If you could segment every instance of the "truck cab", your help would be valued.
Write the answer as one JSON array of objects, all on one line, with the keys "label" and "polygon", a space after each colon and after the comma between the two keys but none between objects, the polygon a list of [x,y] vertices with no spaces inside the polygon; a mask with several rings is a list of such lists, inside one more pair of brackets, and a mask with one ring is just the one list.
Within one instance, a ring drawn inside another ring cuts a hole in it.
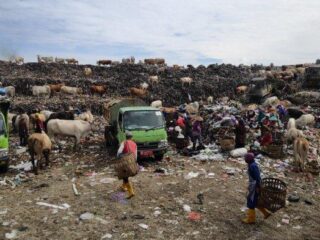
[{"label": "truck cab", "polygon": [[249,85],[249,89],[247,94],[247,98],[248,102],[252,103],[252,102],[256,103],[260,103],[264,101],[263,100],[271,94],[272,88],[272,84],[265,78],[260,77],[258,78],[254,78],[250,81]]},{"label": "truck cab", "polygon": [[8,99],[4,98],[0,100],[0,167],[1,171],[7,171],[7,170],[9,166],[9,152],[8,154],[9,148],[9,138],[8,117],[8,111],[10,106],[10,102]]},{"label": "truck cab", "polygon": [[109,146],[118,147],[120,143],[125,140],[125,131],[129,131],[133,134],[133,139],[136,143],[138,148],[138,157],[142,158],[145,157],[154,156],[155,159],[160,160],[162,159],[168,147],[167,135],[165,127],[165,121],[162,113],[159,109],[148,106],[141,102],[134,104],[128,100],[124,100],[112,106],[109,110],[109,123],[106,128],[105,136],[107,145]]}]

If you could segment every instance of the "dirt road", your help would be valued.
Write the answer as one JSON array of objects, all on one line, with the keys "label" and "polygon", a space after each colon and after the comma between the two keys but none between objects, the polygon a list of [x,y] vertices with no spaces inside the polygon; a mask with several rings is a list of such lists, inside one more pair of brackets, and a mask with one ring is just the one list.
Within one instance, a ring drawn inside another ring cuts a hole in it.
[{"label": "dirt road", "polygon": [[[246,185],[247,183],[246,166],[242,160],[231,159],[223,161],[211,161],[203,162],[169,153],[171,159],[160,162],[144,161],[140,174],[132,179],[136,193],[135,197],[129,200],[117,188],[122,184],[115,176],[107,153],[103,146],[103,138],[93,137],[83,144],[81,149],[75,153],[68,148],[69,141],[61,154],[54,152],[50,169],[41,171],[37,177],[30,172],[23,174],[22,182],[14,188],[9,184],[0,186],[0,238],[4,239],[16,234],[16,239],[125,239],[320,239],[320,211],[320,186],[319,177],[310,182],[301,174],[286,172],[276,172],[272,165],[265,167],[261,161],[262,171],[272,176],[282,176],[288,185],[288,193],[296,192],[300,197],[299,203],[292,203],[266,220],[257,212],[257,223],[253,225],[245,225],[240,222],[244,214],[241,210],[245,204]],[[183,205],[188,205],[199,219],[191,221],[188,207]],[[28,158],[27,152],[18,156],[13,164]],[[40,202],[58,205],[61,209],[38,205]],[[16,170],[12,170],[5,175],[10,179],[20,172]],[[80,195],[76,197],[71,186],[75,183]],[[194,178],[187,179],[190,172],[194,172]],[[306,204],[305,200],[310,200],[312,205]],[[12,146],[17,139],[12,137]],[[198,201],[203,195],[203,203]],[[154,173],[163,171],[167,173]]]}]

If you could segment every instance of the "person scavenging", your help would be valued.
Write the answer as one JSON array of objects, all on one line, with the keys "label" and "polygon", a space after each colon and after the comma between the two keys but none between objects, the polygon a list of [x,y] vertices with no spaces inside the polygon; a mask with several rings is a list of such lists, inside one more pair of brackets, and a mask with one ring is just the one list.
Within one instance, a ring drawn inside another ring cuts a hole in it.
[{"label": "person scavenging", "polygon": [[264,216],[265,219],[269,217],[271,214],[264,208],[262,208],[258,207],[258,200],[260,195],[261,189],[261,181],[260,170],[258,166],[255,161],[255,158],[253,153],[247,153],[245,156],[245,160],[247,164],[248,168],[249,186],[248,184],[247,206],[248,209],[246,218],[245,218],[241,221],[244,223],[251,224],[255,223],[256,218],[255,209],[256,208],[261,211]]},{"label": "person scavenging", "polygon": [[[123,154],[131,153],[134,154],[135,158],[136,161],[137,159],[137,145],[132,139],[133,136],[131,132],[127,131],[125,132],[126,136],[126,140],[122,142],[119,148],[117,153],[117,157],[119,157]],[[124,177],[122,186],[119,188],[123,191],[127,191],[129,195],[128,196],[127,198],[131,198],[135,195],[132,184],[129,181],[129,177]]]},{"label": "person scavenging", "polygon": [[202,142],[202,138],[201,133],[202,135],[201,127],[201,123],[203,120],[203,118],[199,116],[197,116],[192,126],[192,138],[193,148],[194,152],[196,149],[196,145],[198,142],[199,146],[200,147],[204,146],[203,145]]}]

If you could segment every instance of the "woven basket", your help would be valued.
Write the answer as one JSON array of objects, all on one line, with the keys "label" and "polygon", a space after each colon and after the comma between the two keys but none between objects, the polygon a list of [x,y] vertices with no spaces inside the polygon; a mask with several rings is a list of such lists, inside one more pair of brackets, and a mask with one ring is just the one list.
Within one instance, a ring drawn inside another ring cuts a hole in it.
[{"label": "woven basket", "polygon": [[230,151],[234,149],[235,147],[235,142],[234,138],[223,138],[225,139],[221,139],[220,142],[221,149],[224,151]]},{"label": "woven basket", "polygon": [[259,198],[258,206],[261,207],[265,208],[272,212],[275,212],[285,206],[286,200],[287,187],[285,183],[282,181],[278,179],[272,178],[264,178],[263,180],[262,178],[261,188],[261,192]]},{"label": "woven basket", "polygon": [[280,158],[282,158],[284,154],[283,153],[283,145],[267,145],[269,146],[264,146],[262,149],[268,156],[275,159]]},{"label": "woven basket", "polygon": [[119,179],[122,179],[135,176],[136,175],[137,175],[139,168],[137,162],[133,153],[128,153],[120,156],[117,160],[114,167],[115,167],[115,170]]}]

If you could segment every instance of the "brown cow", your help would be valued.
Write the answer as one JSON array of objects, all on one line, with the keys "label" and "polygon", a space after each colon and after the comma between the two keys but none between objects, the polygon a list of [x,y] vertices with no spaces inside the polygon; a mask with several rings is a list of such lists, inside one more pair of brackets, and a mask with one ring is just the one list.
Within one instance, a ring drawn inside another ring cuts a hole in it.
[{"label": "brown cow", "polygon": [[164,107],[160,108],[161,111],[167,113],[175,113],[177,111],[176,108],[172,107]]},{"label": "brown cow", "polygon": [[295,163],[299,168],[299,170],[304,171],[304,166],[307,161],[307,157],[309,148],[309,143],[306,139],[302,137],[298,137],[294,142],[294,157]]},{"label": "brown cow", "polygon": [[112,60],[98,60],[97,63],[97,65],[101,66],[102,65],[108,65],[112,64]]},{"label": "brown cow", "polygon": [[156,64],[156,60],[154,59],[146,59],[144,60],[145,64],[154,65]]},{"label": "brown cow", "polygon": [[133,87],[129,89],[129,91],[132,97],[136,96],[137,97],[145,97],[148,93],[149,92],[145,89],[142,89]]},{"label": "brown cow", "polygon": [[73,58],[69,58],[71,59],[66,59],[67,64],[78,64],[79,63],[78,60],[77,60]]},{"label": "brown cow", "polygon": [[101,97],[105,92],[106,94],[106,90],[107,90],[105,86],[97,85],[93,85],[90,87],[90,91],[93,96],[95,93],[100,94]]},{"label": "brown cow", "polygon": [[165,59],[161,58],[156,58],[155,61],[156,64],[160,65],[165,64]]},{"label": "brown cow", "polygon": [[60,83],[58,84],[50,84],[49,86],[51,91],[51,95],[52,97],[54,93],[59,92],[60,92],[61,88],[62,87],[66,85],[64,83]]}]

